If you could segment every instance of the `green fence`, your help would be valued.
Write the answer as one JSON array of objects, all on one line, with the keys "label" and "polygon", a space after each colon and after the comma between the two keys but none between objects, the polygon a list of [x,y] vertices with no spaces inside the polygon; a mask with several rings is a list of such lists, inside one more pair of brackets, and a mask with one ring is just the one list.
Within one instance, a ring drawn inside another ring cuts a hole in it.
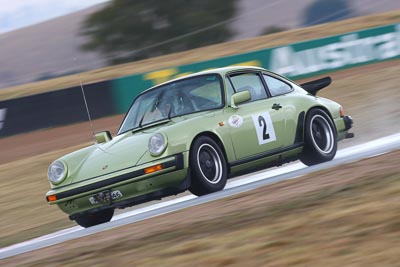
[{"label": "green fence", "polygon": [[382,61],[399,58],[400,54],[400,23],[385,26],[318,39],[281,46],[205,61],[186,65],[178,66],[151,72],[119,78],[112,81],[114,103],[117,109],[117,114],[126,112],[134,97],[143,90],[152,86],[176,77],[207,69],[232,65],[245,65],[258,66],[266,68],[293,79],[303,78],[334,70],[349,68],[356,66]]}]

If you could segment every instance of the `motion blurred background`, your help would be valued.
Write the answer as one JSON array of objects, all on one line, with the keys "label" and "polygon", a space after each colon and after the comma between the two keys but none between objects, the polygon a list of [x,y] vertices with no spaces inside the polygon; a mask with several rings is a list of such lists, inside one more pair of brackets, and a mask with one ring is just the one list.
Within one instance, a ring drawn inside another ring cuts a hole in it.
[{"label": "motion blurred background", "polygon": [[[53,1],[41,0],[19,1],[15,4],[5,0],[0,9],[0,88],[67,75],[98,68],[195,48],[211,44],[236,40],[324,23],[393,10],[400,8],[400,2],[395,0],[299,0],[294,2],[290,0],[260,0],[196,1],[176,0],[154,1],[110,1],[102,0],[80,1]],[[62,16],[39,22],[38,20],[82,7],[86,8]],[[11,28],[11,24],[24,25],[22,20],[28,18],[38,23],[16,29]],[[87,7],[88,4],[103,2]]]},{"label": "motion blurred background", "polygon": [[[36,0],[16,1],[0,0],[0,189],[0,248],[74,226],[59,209],[46,203],[44,196],[49,187],[46,175],[48,165],[57,157],[94,143],[82,96],[80,81],[84,85],[95,131],[108,130],[115,133],[134,94],[168,77],[191,71],[180,67],[204,67],[201,62],[217,60],[240,54],[242,60],[234,63],[254,64],[255,58],[246,59],[254,51],[260,51],[262,57],[270,59],[268,50],[281,46],[294,48],[293,43],[316,54],[323,63],[357,63],[308,76],[310,80],[322,75],[332,76],[333,84],[318,94],[341,103],[347,114],[354,116],[356,138],[339,143],[341,148],[400,132],[400,63],[400,0],[230,0],[224,1],[158,0]],[[109,264],[138,266],[134,260],[140,259],[150,266],[164,266],[165,259],[176,260],[172,266],[224,266],[234,262],[239,266],[260,266],[267,261],[278,266],[308,265],[308,259],[319,258],[319,266],[398,266],[400,217],[399,212],[400,174],[397,152],[384,158],[351,164],[317,174],[305,181],[294,181],[238,197],[188,210],[105,234],[104,243],[98,242],[100,234],[67,246],[60,245],[1,263],[2,266],[89,266],[105,266],[104,255],[110,255]],[[308,52],[292,53],[292,57],[282,57],[287,64],[297,64],[298,70],[316,67]],[[308,41],[333,35],[337,36],[324,43],[317,40],[310,49]],[[331,58],[323,59],[318,46],[329,50]],[[217,250],[221,251],[210,263],[205,256]],[[113,255],[120,251],[130,251],[119,257]],[[284,65],[280,70],[291,73]],[[322,264],[327,258],[332,265]],[[359,32],[369,28],[368,34]]]}]

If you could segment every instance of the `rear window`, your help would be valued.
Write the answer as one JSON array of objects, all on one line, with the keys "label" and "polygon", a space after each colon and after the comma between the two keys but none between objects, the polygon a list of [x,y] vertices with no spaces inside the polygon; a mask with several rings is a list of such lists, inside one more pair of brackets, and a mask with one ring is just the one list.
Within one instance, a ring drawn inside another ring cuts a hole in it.
[{"label": "rear window", "polygon": [[268,75],[264,74],[263,76],[265,81],[272,96],[274,96],[286,94],[292,91],[292,87],[288,84],[278,79]]}]

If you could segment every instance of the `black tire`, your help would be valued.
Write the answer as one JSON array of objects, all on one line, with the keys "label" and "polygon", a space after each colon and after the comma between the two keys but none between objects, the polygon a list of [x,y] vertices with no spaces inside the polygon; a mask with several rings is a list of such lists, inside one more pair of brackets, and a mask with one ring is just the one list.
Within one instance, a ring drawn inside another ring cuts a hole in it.
[{"label": "black tire", "polygon": [[332,160],[336,154],[337,148],[337,137],[336,128],[331,118],[327,113],[320,109],[313,109],[308,112],[305,123],[304,134],[304,142],[305,144],[302,152],[300,156],[300,160],[306,165],[309,166]]},{"label": "black tire", "polygon": [[199,196],[222,190],[225,186],[227,181],[227,170],[226,161],[223,153],[217,143],[212,138],[205,136],[201,136],[193,142],[190,154],[191,184],[189,191],[193,194]]},{"label": "black tire", "polygon": [[93,226],[104,223],[109,222],[113,216],[114,212],[114,209],[109,209],[98,212],[82,215],[79,216],[75,218],[76,223],[85,228]]}]

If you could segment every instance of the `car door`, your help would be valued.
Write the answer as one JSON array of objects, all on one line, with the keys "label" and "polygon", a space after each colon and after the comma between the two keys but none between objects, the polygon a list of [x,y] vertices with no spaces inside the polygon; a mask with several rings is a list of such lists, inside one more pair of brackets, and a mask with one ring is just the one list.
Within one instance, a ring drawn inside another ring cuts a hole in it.
[{"label": "car door", "polygon": [[277,151],[284,146],[285,122],[285,117],[283,107],[276,104],[276,99],[272,99],[267,92],[263,78],[261,73],[257,72],[245,73],[237,73],[229,75],[226,80],[227,87],[227,91],[238,92],[245,90],[250,91],[251,99],[247,102],[238,105],[238,108],[230,108],[226,110],[228,119],[229,129],[237,161],[246,158],[271,152]]}]

